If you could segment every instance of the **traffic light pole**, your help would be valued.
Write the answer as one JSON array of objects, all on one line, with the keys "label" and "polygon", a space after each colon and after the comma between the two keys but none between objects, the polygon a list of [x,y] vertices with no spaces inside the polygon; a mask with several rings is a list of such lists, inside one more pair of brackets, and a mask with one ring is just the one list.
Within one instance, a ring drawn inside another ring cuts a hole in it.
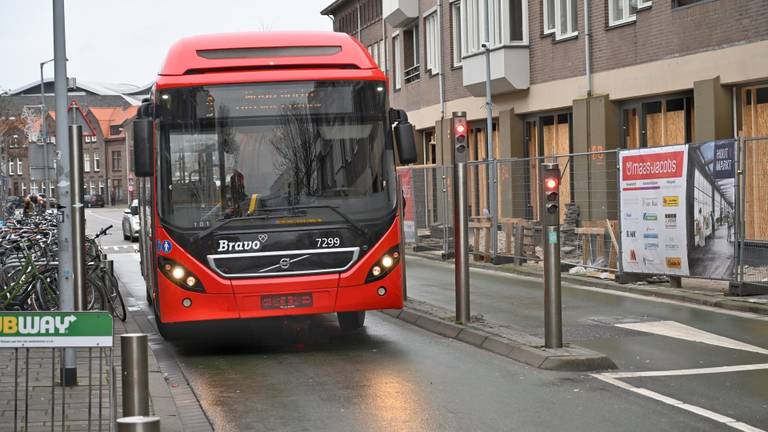
[{"label": "traffic light pole", "polygon": [[469,275],[468,246],[467,182],[467,138],[466,112],[454,112],[452,118],[451,138],[454,145],[454,168],[453,177],[454,209],[454,246],[455,268],[455,288],[456,322],[467,324],[470,320],[470,298]]},{"label": "traffic light pole", "polygon": [[540,177],[543,181],[542,190],[542,217],[544,224],[544,262],[545,348],[559,348],[563,346],[562,337],[562,314],[561,299],[560,254],[559,186],[560,176],[558,163],[543,163],[541,167],[541,173]]}]

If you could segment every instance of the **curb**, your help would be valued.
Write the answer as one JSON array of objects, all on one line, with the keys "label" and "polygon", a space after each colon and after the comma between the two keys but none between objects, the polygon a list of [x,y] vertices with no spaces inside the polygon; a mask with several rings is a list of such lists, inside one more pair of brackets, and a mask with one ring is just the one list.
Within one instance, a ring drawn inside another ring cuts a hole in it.
[{"label": "curb", "polygon": [[383,313],[444,337],[465,343],[540,369],[559,371],[597,371],[617,368],[614,362],[605,355],[579,346],[568,344],[562,348],[548,349],[543,347],[543,341],[491,323],[485,322],[486,330],[474,324],[462,325],[451,321],[449,312],[423,302],[408,299],[403,309],[386,309]]},{"label": "curb", "polygon": [[[768,315],[768,304],[755,303],[737,300],[721,295],[714,295],[710,293],[688,290],[684,288],[672,288],[656,285],[644,286],[629,284],[621,284],[604,280],[573,275],[563,271],[561,278],[562,282],[577,286],[588,286],[593,288],[630,293],[650,297],[654,297],[719,308],[732,311],[752,313],[763,315]],[[502,267],[491,264],[470,262],[470,268],[480,269],[513,275],[528,277],[541,277],[542,273],[523,267],[516,268]],[[412,256],[439,262],[449,263],[453,260],[444,260],[439,257],[424,253],[409,251],[408,253]]]}]

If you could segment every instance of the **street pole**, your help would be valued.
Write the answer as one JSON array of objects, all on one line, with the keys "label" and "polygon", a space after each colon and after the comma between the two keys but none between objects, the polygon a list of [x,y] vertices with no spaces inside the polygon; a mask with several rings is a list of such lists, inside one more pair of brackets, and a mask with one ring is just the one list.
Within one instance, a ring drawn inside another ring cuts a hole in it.
[{"label": "street pole", "polygon": [[495,262],[497,254],[497,248],[498,238],[497,231],[498,225],[497,202],[497,192],[495,156],[493,150],[493,117],[491,87],[491,63],[490,54],[491,50],[490,33],[491,17],[489,0],[486,0],[486,7],[485,46],[486,76],[485,85],[487,117],[486,132],[486,137],[489,185],[488,183],[489,209],[491,220],[491,227],[489,234],[491,260]]},{"label": "street pole", "polygon": [[545,348],[559,348],[563,346],[562,337],[562,319],[561,296],[560,263],[559,189],[560,177],[559,167],[557,163],[543,163],[541,167],[542,191],[542,216],[544,224],[544,262]]},{"label": "street pole", "polygon": [[[55,59],[50,59],[40,63],[40,84],[41,106],[41,141],[44,148],[44,179],[46,187],[50,190],[49,162],[49,158],[47,134],[47,124],[46,120],[47,114],[47,109],[45,100],[44,83],[44,76],[43,72],[45,64],[52,62]],[[47,196],[51,194],[43,190],[47,200],[49,200],[53,197]]]},{"label": "street pole", "polygon": [[83,201],[83,176],[82,125],[70,125],[69,128],[71,148],[69,164],[70,168],[70,181],[72,193],[70,198],[72,202],[72,236],[73,242],[76,246],[73,251],[74,270],[73,274],[74,296],[74,309],[80,311],[85,310],[85,301],[86,297],[85,282],[86,269],[84,252],[85,226],[85,217]]},{"label": "street pole", "polygon": [[454,145],[454,169],[453,178],[454,200],[454,246],[455,268],[455,290],[456,322],[467,324],[470,320],[470,296],[469,273],[468,246],[467,184],[467,125],[465,112],[454,112],[452,118],[452,127],[451,134]]},{"label": "street pole", "polygon": [[[55,89],[56,135],[56,142],[59,161],[57,165],[58,171],[58,194],[59,202],[62,207],[58,216],[59,260],[58,270],[59,292],[59,311],[74,311],[74,294],[75,284],[73,250],[78,247],[83,248],[72,237],[72,209],[70,159],[70,154],[67,118],[67,85],[64,0],[53,0],[53,10]],[[77,371],[75,351],[71,349],[65,349],[64,362],[61,368],[61,385],[76,385],[77,377]]]}]

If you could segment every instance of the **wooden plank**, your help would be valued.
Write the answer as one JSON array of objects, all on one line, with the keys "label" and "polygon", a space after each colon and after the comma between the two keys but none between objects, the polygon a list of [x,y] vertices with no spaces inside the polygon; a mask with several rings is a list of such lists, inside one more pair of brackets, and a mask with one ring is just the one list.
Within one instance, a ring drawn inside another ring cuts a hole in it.
[{"label": "wooden plank", "polygon": [[605,233],[605,228],[595,227],[579,227],[575,228],[575,234],[592,235],[604,235]]},{"label": "wooden plank", "polygon": [[[678,111],[665,112],[664,125],[664,145],[685,144],[685,111],[682,110]],[[663,102],[666,106],[666,102]]]},{"label": "wooden plank", "polygon": [[655,147],[663,145],[663,133],[662,129],[663,125],[663,118],[661,113],[655,113],[645,115],[646,129],[646,142],[648,147]]},{"label": "wooden plank", "polygon": [[618,221],[613,221],[606,219],[606,223],[611,240],[612,247],[609,253],[608,267],[613,269],[617,269],[617,261],[619,250],[619,245],[617,240],[615,231]]}]

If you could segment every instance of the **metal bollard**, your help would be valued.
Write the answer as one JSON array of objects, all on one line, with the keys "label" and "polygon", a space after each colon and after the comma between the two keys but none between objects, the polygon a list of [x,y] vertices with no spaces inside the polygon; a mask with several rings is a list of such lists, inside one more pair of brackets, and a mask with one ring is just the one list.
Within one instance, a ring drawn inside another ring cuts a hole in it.
[{"label": "metal bollard", "polygon": [[160,432],[160,417],[131,416],[118,419],[117,422],[117,432]]},{"label": "metal bollard", "polygon": [[123,393],[122,397],[123,417],[149,416],[148,356],[148,336],[144,334],[121,334],[122,384]]}]

